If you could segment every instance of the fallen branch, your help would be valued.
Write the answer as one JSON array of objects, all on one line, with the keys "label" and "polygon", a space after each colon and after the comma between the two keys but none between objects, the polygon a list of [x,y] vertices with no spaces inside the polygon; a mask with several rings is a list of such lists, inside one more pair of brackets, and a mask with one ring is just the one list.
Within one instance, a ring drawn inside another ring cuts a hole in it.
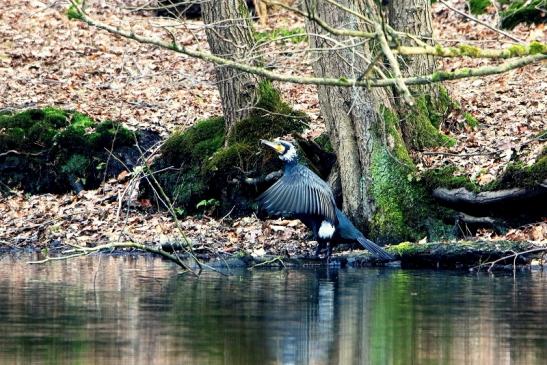
[{"label": "fallen branch", "polygon": [[472,270],[477,269],[477,271],[480,271],[481,267],[488,265],[490,265],[490,266],[487,271],[491,272],[494,266],[498,263],[513,258],[513,268],[515,271],[516,267],[516,261],[519,256],[532,253],[547,251],[547,247],[539,247],[541,248],[536,248],[520,252],[516,252],[512,254],[505,256],[493,261],[482,263],[470,269]]},{"label": "fallen branch", "polygon": [[27,262],[30,264],[41,264],[57,260],[64,260],[82,256],[84,256],[106,250],[123,249],[137,249],[146,252],[148,252],[159,255],[175,263],[186,271],[198,275],[188,264],[184,263],[178,256],[171,254],[157,247],[134,242],[116,242],[96,246],[94,247],[86,247],[77,245],[69,244],[72,249],[64,251],[62,255],[53,257],[48,256],[42,260]]},{"label": "fallen branch", "polygon": [[450,208],[476,216],[483,216],[506,217],[514,219],[519,214],[533,217],[545,215],[545,206],[547,206],[547,181],[533,188],[516,188],[475,193],[470,191],[465,188],[449,189],[445,188],[437,188],[433,190],[432,196],[442,204]]}]

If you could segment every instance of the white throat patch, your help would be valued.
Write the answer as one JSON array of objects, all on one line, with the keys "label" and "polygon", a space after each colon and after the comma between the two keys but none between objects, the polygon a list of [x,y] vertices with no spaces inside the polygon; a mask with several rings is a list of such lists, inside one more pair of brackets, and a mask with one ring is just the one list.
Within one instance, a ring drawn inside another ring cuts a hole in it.
[{"label": "white throat patch", "polygon": [[325,220],[325,221],[322,222],[320,227],[318,231],[318,236],[323,239],[331,239],[335,231],[335,227],[329,222]]},{"label": "white throat patch", "polygon": [[283,154],[279,156],[280,159],[284,161],[291,161],[295,159],[296,159],[297,155],[296,149],[291,145]]}]

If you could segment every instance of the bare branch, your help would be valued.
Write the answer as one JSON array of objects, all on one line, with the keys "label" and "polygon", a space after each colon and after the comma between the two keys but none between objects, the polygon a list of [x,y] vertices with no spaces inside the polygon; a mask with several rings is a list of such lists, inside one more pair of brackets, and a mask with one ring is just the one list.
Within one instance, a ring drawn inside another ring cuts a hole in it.
[{"label": "bare branch", "polygon": [[490,25],[471,15],[461,11],[453,7],[444,1],[442,0],[438,1],[451,10],[465,17],[486,27],[513,40],[519,43],[524,43],[524,41],[504,31]]}]

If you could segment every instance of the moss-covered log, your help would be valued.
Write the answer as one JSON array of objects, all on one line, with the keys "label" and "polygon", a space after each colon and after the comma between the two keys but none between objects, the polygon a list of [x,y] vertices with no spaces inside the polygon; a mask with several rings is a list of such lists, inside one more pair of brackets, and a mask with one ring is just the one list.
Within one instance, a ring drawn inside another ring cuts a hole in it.
[{"label": "moss-covered log", "polygon": [[[380,262],[373,256],[365,251],[348,251],[336,253],[328,260],[306,256],[275,256],[271,255],[255,256],[246,252],[225,256],[220,259],[216,256],[204,255],[198,255],[201,260],[208,261],[208,265],[218,268],[235,267],[265,267],[298,268],[323,266],[358,267],[381,266],[412,268],[454,269],[466,269],[489,270],[492,262],[499,260],[493,268],[498,269],[513,268],[514,262],[519,266],[530,265],[532,259],[541,257],[547,251],[547,247],[539,247],[528,242],[518,241],[455,241],[451,242],[435,242],[420,244],[406,242],[386,248],[397,260],[390,263]],[[176,245],[163,245],[166,250],[172,253],[173,248],[178,249]],[[513,256],[517,253],[522,253],[530,250],[534,252]]]},{"label": "moss-covered log", "polygon": [[506,9],[501,12],[501,27],[508,29],[513,29],[517,24],[525,22],[526,23],[545,23],[547,20],[547,16],[545,16],[545,12],[546,4],[545,0],[533,0],[529,1],[525,0],[513,0],[507,1],[509,4]]},{"label": "moss-covered log", "polygon": [[0,116],[0,189],[6,191],[10,189],[22,189],[31,193],[62,193],[67,191],[96,188],[106,177],[115,176],[127,167],[134,167],[141,154],[134,145],[137,138],[144,149],[158,140],[157,134],[149,132],[136,133],[111,120],[97,121],[82,113],[48,107],[43,109],[32,109],[17,113],[6,113]]},{"label": "moss-covered log", "polygon": [[463,212],[475,217],[490,217],[503,219],[504,223],[510,226],[516,226],[539,220],[547,215],[547,147],[532,165],[528,166],[519,161],[509,164],[503,174],[496,180],[484,186],[480,186],[466,177],[457,175],[454,167],[449,167],[427,171],[420,179],[438,202],[452,209]]},{"label": "moss-covered log", "polygon": [[[225,135],[224,119],[220,116],[201,121],[186,131],[176,132],[166,141],[161,150],[161,156],[152,167],[153,171],[162,170],[157,176],[159,183],[181,214],[199,213],[205,212],[223,214],[230,212],[235,215],[250,213],[253,207],[254,199],[266,186],[263,182],[255,186],[245,183],[245,178],[252,177],[261,182],[266,175],[281,168],[281,162],[270,151],[263,149],[259,143],[260,139],[271,139],[294,133],[302,132],[309,119],[305,114],[294,110],[281,100],[279,93],[275,90],[270,82],[262,82],[259,86],[259,98],[250,115],[232,126],[229,135]],[[153,187],[149,186],[144,194],[153,196]]]}]

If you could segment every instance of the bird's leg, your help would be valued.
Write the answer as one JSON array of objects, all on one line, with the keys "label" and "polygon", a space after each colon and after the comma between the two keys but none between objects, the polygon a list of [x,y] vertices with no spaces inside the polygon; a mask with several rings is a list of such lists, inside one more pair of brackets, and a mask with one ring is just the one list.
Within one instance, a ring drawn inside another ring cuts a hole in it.
[{"label": "bird's leg", "polygon": [[327,245],[327,257],[330,261],[330,258],[332,254],[333,248],[333,246],[331,242],[328,242]]},{"label": "bird's leg", "polygon": [[318,245],[315,252],[314,256],[315,258],[319,258],[320,253],[325,249],[325,242],[322,240],[318,240]]}]

